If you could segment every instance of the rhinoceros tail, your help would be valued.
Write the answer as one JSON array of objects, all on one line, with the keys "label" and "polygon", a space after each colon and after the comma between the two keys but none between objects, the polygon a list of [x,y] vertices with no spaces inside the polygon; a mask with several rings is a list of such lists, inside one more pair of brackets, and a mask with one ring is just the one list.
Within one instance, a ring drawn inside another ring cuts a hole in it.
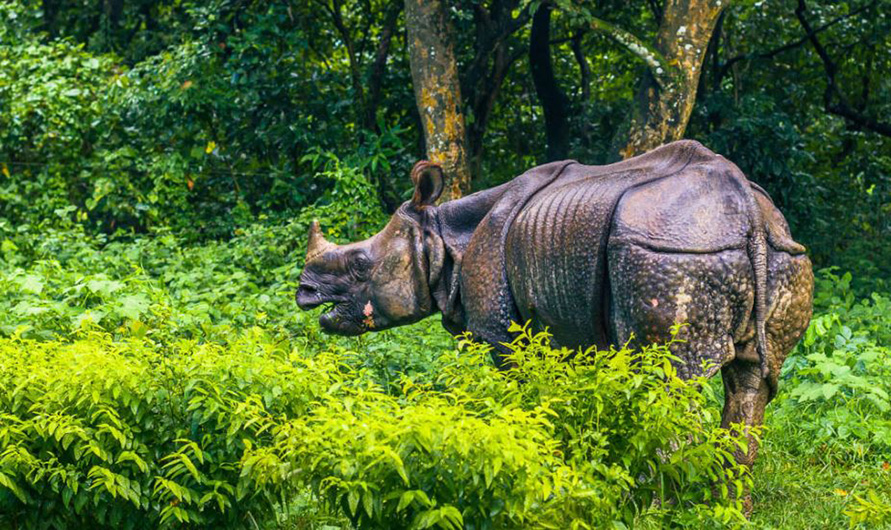
[{"label": "rhinoceros tail", "polygon": [[769,349],[766,333],[766,326],[768,299],[768,262],[767,235],[760,210],[757,209],[754,216],[756,220],[748,244],[748,254],[754,271],[754,307],[756,347],[759,356],[761,375],[768,383],[771,398],[775,395],[776,389],[775,379],[770,377],[771,363],[771,353]]}]

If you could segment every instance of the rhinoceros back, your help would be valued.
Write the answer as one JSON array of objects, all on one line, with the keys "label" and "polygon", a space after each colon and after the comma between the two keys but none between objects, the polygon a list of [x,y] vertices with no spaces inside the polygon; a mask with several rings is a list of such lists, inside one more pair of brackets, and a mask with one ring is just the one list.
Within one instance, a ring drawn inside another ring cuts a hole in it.
[{"label": "rhinoceros back", "polygon": [[[567,168],[558,180],[536,194],[519,214],[508,232],[506,243],[506,263],[511,292],[522,320],[531,320],[539,328],[547,327],[561,346],[574,347],[595,345],[603,348],[611,342],[608,310],[607,249],[617,215],[621,214],[621,232],[625,235],[666,247],[684,246],[690,250],[706,251],[716,245],[745,245],[749,225],[742,218],[723,229],[695,222],[690,226],[690,218],[715,209],[714,200],[734,213],[745,214],[745,194],[726,191],[727,185],[709,181],[706,173],[729,173],[708,169],[728,165],[724,160],[695,142],[678,142],[626,162],[605,166],[574,165]],[[698,185],[686,194],[680,189],[691,174]],[[659,193],[670,189],[670,206],[660,204]],[[649,201],[638,216],[637,200]],[[693,209],[681,208],[685,201],[691,202]],[[625,208],[626,197],[636,204]],[[674,217],[665,213],[684,210]]]}]

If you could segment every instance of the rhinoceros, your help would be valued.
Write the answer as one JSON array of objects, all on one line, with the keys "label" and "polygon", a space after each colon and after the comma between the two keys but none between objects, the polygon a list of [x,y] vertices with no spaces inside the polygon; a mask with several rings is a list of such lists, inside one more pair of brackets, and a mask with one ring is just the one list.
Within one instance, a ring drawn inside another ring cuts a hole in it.
[{"label": "rhinoceros", "polygon": [[[766,404],[774,397],[781,365],[808,325],[812,308],[813,272],[804,248],[792,239],[786,220],[762,188],[748,180],[736,165],[694,141],[674,142],[640,156],[609,165],[592,166],[566,160],[536,167],[505,184],[436,206],[444,185],[442,168],[422,160],[411,171],[415,194],[400,207],[383,230],[367,240],[341,246],[325,241],[317,222],[311,226],[307,254],[296,297],[302,310],[329,304],[319,320],[325,332],[354,335],[412,323],[440,311],[444,327],[454,335],[469,331],[476,339],[492,344],[495,363],[503,366],[511,323],[531,321],[537,329],[549,329],[555,346],[577,348],[644,344],[668,340],[674,324],[686,323],[671,346],[680,376],[712,375],[721,368],[726,395],[722,424],[761,425]],[[740,463],[751,466],[758,448],[752,436],[749,447],[735,456]]]}]

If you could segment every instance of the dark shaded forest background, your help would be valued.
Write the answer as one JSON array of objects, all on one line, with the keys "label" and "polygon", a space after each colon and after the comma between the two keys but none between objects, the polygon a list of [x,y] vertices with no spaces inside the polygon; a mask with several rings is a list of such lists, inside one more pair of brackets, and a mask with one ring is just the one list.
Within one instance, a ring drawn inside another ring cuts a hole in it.
[{"label": "dark shaded forest background", "polygon": [[[258,221],[277,223],[325,197],[331,183],[313,176],[335,158],[359,169],[377,187],[379,203],[365,207],[390,211],[409,194],[408,169],[427,152],[413,89],[403,0],[260,2],[227,0],[117,1],[44,2],[3,2],[0,6],[0,217],[13,225],[77,222],[96,232],[122,235],[168,229],[195,240],[230,237],[238,227]],[[697,140],[738,164],[749,178],[769,190],[818,266],[837,265],[856,272],[857,281],[873,283],[891,275],[891,53],[891,7],[886,1],[856,2],[732,2],[718,15],[703,55],[693,109],[683,136]],[[548,159],[568,157],[594,165],[618,159],[618,137],[640,103],[634,94],[652,76],[642,60],[610,32],[619,28],[647,43],[655,40],[665,6],[659,1],[537,2],[496,0],[445,3],[450,42],[457,62],[470,186],[474,191],[500,183]]]}]

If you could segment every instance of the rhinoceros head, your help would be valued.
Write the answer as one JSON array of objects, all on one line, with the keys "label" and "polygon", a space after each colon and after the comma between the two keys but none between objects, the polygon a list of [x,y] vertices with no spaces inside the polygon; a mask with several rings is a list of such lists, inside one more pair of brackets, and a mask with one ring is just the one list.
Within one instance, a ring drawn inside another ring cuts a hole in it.
[{"label": "rhinoceros head", "polygon": [[441,269],[441,258],[431,257],[442,253],[428,251],[429,237],[425,237],[425,229],[432,205],[443,191],[443,171],[438,165],[423,161],[415,165],[411,175],[415,188],[413,197],[399,208],[382,231],[363,241],[339,246],[325,240],[318,223],[314,221],[310,229],[305,263],[296,297],[298,306],[305,310],[324,305],[330,306],[319,318],[320,325],[326,332],[344,335],[355,335],[417,321],[435,312],[429,286]]}]

